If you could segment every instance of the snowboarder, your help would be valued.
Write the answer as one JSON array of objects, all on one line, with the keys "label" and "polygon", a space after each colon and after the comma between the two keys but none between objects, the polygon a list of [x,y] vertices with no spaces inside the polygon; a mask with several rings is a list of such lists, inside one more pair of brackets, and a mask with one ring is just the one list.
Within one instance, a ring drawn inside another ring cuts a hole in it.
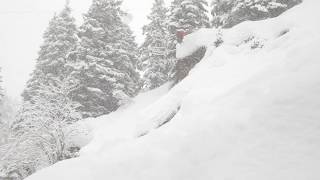
[{"label": "snowboarder", "polygon": [[176,33],[178,43],[182,43],[184,36],[188,34],[186,32],[182,30],[178,30]]}]

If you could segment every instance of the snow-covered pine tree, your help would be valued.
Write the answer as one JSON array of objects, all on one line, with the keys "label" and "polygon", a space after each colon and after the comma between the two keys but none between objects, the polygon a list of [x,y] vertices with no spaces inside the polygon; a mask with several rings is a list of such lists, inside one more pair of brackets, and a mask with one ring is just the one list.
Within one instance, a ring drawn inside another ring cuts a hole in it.
[{"label": "snow-covered pine tree", "polygon": [[169,24],[171,29],[175,31],[182,30],[185,32],[192,32],[200,28],[208,27],[210,26],[207,8],[209,3],[205,0],[174,0],[172,3],[170,10],[170,22]]},{"label": "snow-covered pine tree", "polygon": [[72,93],[76,100],[82,105],[81,110],[84,117],[93,117],[109,113],[117,109],[123,103],[136,94],[138,90],[138,74],[135,70],[137,61],[137,46],[134,41],[132,33],[128,26],[122,22],[122,18],[126,15],[120,8],[121,0],[93,0],[92,4],[89,10],[84,16],[84,22],[80,29],[80,42],[74,62],[71,66],[73,68],[72,75],[80,80],[80,86]]},{"label": "snow-covered pine tree", "polygon": [[232,4],[232,0],[212,0],[211,5],[212,9],[211,13],[212,17],[212,22],[211,22],[213,27],[217,28],[221,27],[226,24],[226,21],[228,17],[231,13],[233,2]]},{"label": "snow-covered pine tree", "polygon": [[278,16],[279,15],[288,9],[302,2],[302,0],[212,0],[212,6],[213,8],[211,13],[213,16],[213,25],[217,27],[217,26],[221,26],[225,28],[229,28],[237,24],[247,20],[261,20]]},{"label": "snow-covered pine tree", "polygon": [[164,0],[155,0],[152,8],[151,13],[148,18],[151,22],[143,27],[143,33],[145,36],[145,40],[140,49],[140,59],[144,73],[143,80],[144,78],[144,89],[153,89],[158,87],[162,85],[169,80],[170,63],[167,57],[168,55],[168,39],[169,35],[167,27],[167,8],[165,7]]},{"label": "snow-covered pine tree", "polygon": [[[126,105],[130,100],[133,97],[138,93],[141,87],[141,81],[139,73],[137,72],[138,56],[138,46],[135,42],[135,39],[133,35],[133,32],[128,25],[121,20],[115,23],[119,26],[115,28],[114,37],[116,39],[113,45],[114,53],[111,57],[114,63],[113,68],[117,71],[123,75],[117,77],[117,81],[118,82],[114,83],[113,95],[117,100],[117,106]],[[121,16],[127,16],[126,12]]]},{"label": "snow-covered pine tree", "polygon": [[58,15],[54,15],[50,22],[48,27],[43,36],[44,41],[40,49],[36,64],[36,67],[34,71],[31,76],[31,79],[27,82],[27,86],[22,95],[25,101],[31,100],[33,96],[37,95],[37,90],[38,92],[40,86],[51,80],[57,79],[61,80],[68,76],[65,66],[67,62],[67,57],[69,53],[75,49],[77,42],[77,29],[75,23],[75,19],[71,15],[71,11],[68,0],[64,8]]},{"label": "snow-covered pine tree", "polygon": [[173,0],[170,5],[169,10],[167,13],[167,28],[169,32],[168,36],[168,54],[167,58],[169,59],[173,59],[174,61],[176,54],[176,49],[177,39],[176,35],[177,31],[177,27],[179,26],[179,19],[182,18],[181,9],[181,4],[182,0]]},{"label": "snow-covered pine tree", "polygon": [[235,0],[234,3],[231,16],[228,17],[228,20],[226,26],[231,26],[235,23],[237,22],[241,22],[245,20],[258,20],[265,19],[271,17],[274,12],[284,11],[286,9],[286,5],[282,3],[281,3],[277,0]]}]

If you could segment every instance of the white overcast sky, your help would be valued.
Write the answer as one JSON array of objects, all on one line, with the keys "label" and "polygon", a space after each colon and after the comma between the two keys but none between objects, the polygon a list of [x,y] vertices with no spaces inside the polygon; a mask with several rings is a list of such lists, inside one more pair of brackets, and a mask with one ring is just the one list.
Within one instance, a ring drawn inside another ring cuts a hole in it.
[{"label": "white overcast sky", "polygon": [[[37,53],[42,42],[42,35],[54,13],[55,12],[59,12],[63,7],[65,3],[65,0],[0,0],[0,67],[2,67],[3,85],[8,95],[18,99],[34,67],[37,56]],[[148,22],[146,17],[150,12],[153,0],[124,0],[123,9],[127,10],[134,17],[130,24],[135,33],[137,41],[140,42],[144,39],[141,33],[141,27]],[[91,3],[91,0],[71,0],[71,6],[73,10],[73,15],[77,18],[79,25],[82,20],[82,14],[86,12]],[[168,4],[170,0],[165,0]]]}]

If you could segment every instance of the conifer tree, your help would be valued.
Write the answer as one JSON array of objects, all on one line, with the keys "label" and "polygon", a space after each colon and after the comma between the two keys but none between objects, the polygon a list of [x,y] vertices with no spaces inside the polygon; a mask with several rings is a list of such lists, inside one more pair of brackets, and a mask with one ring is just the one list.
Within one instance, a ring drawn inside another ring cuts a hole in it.
[{"label": "conifer tree", "polygon": [[229,28],[237,24],[247,20],[261,20],[278,16],[279,15],[288,9],[302,2],[302,0],[212,0],[212,10],[211,14],[213,15],[213,26],[218,27],[222,27]]},{"label": "conifer tree", "polygon": [[91,117],[109,113],[115,110],[121,105],[136,94],[138,90],[138,82],[139,78],[138,74],[135,70],[137,61],[137,46],[131,31],[128,26],[122,22],[122,18],[126,15],[120,8],[122,2],[118,0],[94,0],[89,10],[84,16],[84,22],[80,29],[80,43],[77,49],[76,57],[72,66],[72,74],[75,78],[80,80],[80,86],[72,93],[76,100],[82,105],[81,110],[84,117]]},{"label": "conifer tree", "polygon": [[208,27],[210,26],[207,8],[209,3],[205,0],[174,0],[172,3],[170,11],[170,27],[176,31],[178,30],[182,30],[186,32],[192,32],[200,28]]},{"label": "conifer tree", "polygon": [[231,13],[232,7],[232,0],[212,0],[211,5],[212,9],[211,13],[212,17],[212,26],[216,28],[218,28],[224,26],[228,17]]},{"label": "conifer tree", "polygon": [[142,64],[142,69],[144,72],[144,89],[153,89],[160,86],[169,80],[170,63],[167,57],[168,52],[167,47],[168,49],[168,42],[167,17],[167,10],[163,0],[155,0],[154,5],[153,3],[152,11],[148,18],[151,22],[143,27],[143,33],[146,37],[144,42],[140,48],[141,55],[140,56]]},{"label": "conifer tree", "polygon": [[40,49],[36,64],[36,67],[34,71],[31,76],[31,79],[27,82],[27,86],[22,95],[25,101],[30,101],[32,97],[37,95],[40,86],[46,85],[48,81],[55,81],[55,79],[61,80],[68,76],[67,71],[65,66],[67,63],[68,58],[67,57],[69,53],[75,49],[77,42],[77,29],[75,23],[75,19],[71,15],[71,11],[68,0],[64,8],[58,15],[54,15],[50,22],[48,27],[43,36],[44,41]]},{"label": "conifer tree", "polygon": [[176,36],[177,28],[179,25],[179,19],[183,18],[182,17],[181,10],[181,4],[182,0],[173,0],[169,8],[169,12],[166,14],[168,15],[167,19],[167,28],[169,32],[168,43],[168,54],[167,58],[169,59],[173,59],[174,61],[176,54],[176,50],[177,38]]}]

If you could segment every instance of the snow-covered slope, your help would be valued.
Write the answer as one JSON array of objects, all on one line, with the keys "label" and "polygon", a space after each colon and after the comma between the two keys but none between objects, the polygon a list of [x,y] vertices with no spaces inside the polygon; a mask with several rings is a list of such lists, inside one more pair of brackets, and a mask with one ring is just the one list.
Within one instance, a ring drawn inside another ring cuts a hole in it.
[{"label": "snow-covered slope", "polygon": [[181,56],[189,54],[199,46],[208,46],[208,51],[204,59],[193,69],[188,77],[168,92],[166,86],[136,98],[133,104],[115,113],[86,123],[92,128],[93,139],[90,144],[83,149],[80,158],[60,162],[31,176],[27,180],[100,180],[104,179],[117,180],[244,180],[316,180],[320,179],[320,103],[320,20],[319,1],[308,0],[277,18],[258,22],[246,22],[222,33],[223,45],[217,48],[212,46],[216,38],[206,36],[215,30],[202,30],[186,38],[183,44],[178,48]]}]

